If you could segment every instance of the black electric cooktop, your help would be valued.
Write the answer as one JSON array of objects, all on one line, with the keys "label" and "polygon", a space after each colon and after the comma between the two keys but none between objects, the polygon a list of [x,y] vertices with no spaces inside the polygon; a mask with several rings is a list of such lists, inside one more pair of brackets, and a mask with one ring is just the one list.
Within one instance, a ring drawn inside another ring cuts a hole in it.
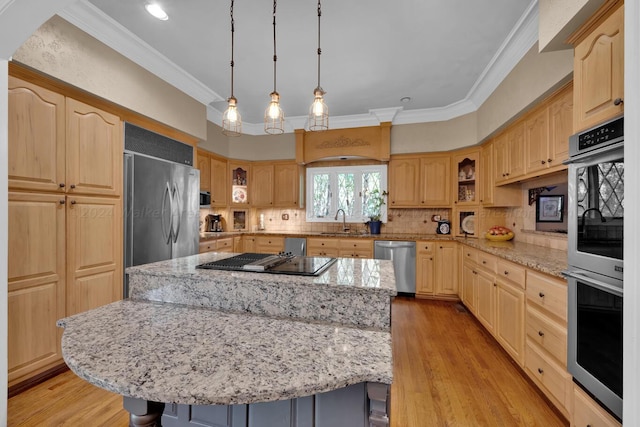
[{"label": "black electric cooktop", "polygon": [[293,256],[284,254],[276,255],[253,253],[245,253],[228,258],[198,265],[196,268],[205,269],[236,271],[244,271],[277,274],[301,275],[306,276],[318,276],[335,262],[337,258],[321,257]]}]

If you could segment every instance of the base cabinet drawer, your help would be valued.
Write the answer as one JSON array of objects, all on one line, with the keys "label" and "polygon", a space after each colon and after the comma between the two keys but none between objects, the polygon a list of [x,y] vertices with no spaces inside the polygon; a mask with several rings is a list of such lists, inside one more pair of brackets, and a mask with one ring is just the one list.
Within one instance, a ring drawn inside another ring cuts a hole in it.
[{"label": "base cabinet drawer", "polygon": [[571,426],[576,427],[619,427],[623,424],[619,422],[596,403],[577,385],[573,383],[573,412]]},{"label": "base cabinet drawer", "polygon": [[532,306],[528,306],[526,322],[527,339],[534,342],[556,359],[561,366],[566,367],[567,353],[567,330],[566,325],[562,325],[554,321]]},{"label": "base cabinet drawer", "polygon": [[216,241],[214,240],[210,240],[208,241],[200,242],[199,245],[199,253],[211,252],[216,250]]},{"label": "base cabinet drawer", "polygon": [[557,279],[531,271],[527,272],[527,297],[528,301],[534,303],[547,311],[551,314],[565,321],[567,318],[567,286],[566,281]]},{"label": "base cabinet drawer", "polygon": [[535,382],[542,385],[542,390],[561,406],[559,408],[568,414],[568,410],[571,396],[572,382],[571,377],[564,367],[558,364],[534,343],[527,339],[525,367],[528,374]]}]

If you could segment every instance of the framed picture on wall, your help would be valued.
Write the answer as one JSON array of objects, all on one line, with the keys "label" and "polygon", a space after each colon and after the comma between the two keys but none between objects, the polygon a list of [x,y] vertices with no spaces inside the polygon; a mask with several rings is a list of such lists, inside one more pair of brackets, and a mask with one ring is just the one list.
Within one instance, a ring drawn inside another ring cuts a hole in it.
[{"label": "framed picture on wall", "polygon": [[536,222],[563,222],[564,196],[562,195],[557,195],[545,196],[539,195],[536,205]]},{"label": "framed picture on wall", "polygon": [[248,217],[247,210],[233,210],[232,213],[233,227],[233,231],[246,231],[248,228]]}]

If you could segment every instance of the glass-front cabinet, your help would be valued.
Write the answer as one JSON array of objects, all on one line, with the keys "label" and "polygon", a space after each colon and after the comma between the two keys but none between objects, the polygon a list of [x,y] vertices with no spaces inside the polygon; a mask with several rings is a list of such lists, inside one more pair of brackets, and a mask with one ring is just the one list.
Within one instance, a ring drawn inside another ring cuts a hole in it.
[{"label": "glass-front cabinet", "polygon": [[231,189],[231,196],[230,200],[232,205],[245,205],[249,204],[249,195],[248,190],[250,182],[250,165],[242,163],[231,163],[230,161],[229,166]]},{"label": "glass-front cabinet", "polygon": [[459,205],[476,205],[478,202],[480,187],[479,163],[480,149],[474,149],[474,150],[455,156],[453,160],[454,170],[455,175],[453,180],[454,184],[454,204]]}]

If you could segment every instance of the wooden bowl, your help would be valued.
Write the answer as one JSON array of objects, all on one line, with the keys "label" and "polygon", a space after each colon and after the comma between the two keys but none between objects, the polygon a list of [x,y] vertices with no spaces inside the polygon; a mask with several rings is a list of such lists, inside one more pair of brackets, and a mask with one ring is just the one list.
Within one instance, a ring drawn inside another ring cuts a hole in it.
[{"label": "wooden bowl", "polygon": [[493,241],[507,241],[513,239],[515,235],[513,234],[515,233],[511,232],[506,235],[492,235],[488,233],[485,233],[485,236],[488,240]]}]

